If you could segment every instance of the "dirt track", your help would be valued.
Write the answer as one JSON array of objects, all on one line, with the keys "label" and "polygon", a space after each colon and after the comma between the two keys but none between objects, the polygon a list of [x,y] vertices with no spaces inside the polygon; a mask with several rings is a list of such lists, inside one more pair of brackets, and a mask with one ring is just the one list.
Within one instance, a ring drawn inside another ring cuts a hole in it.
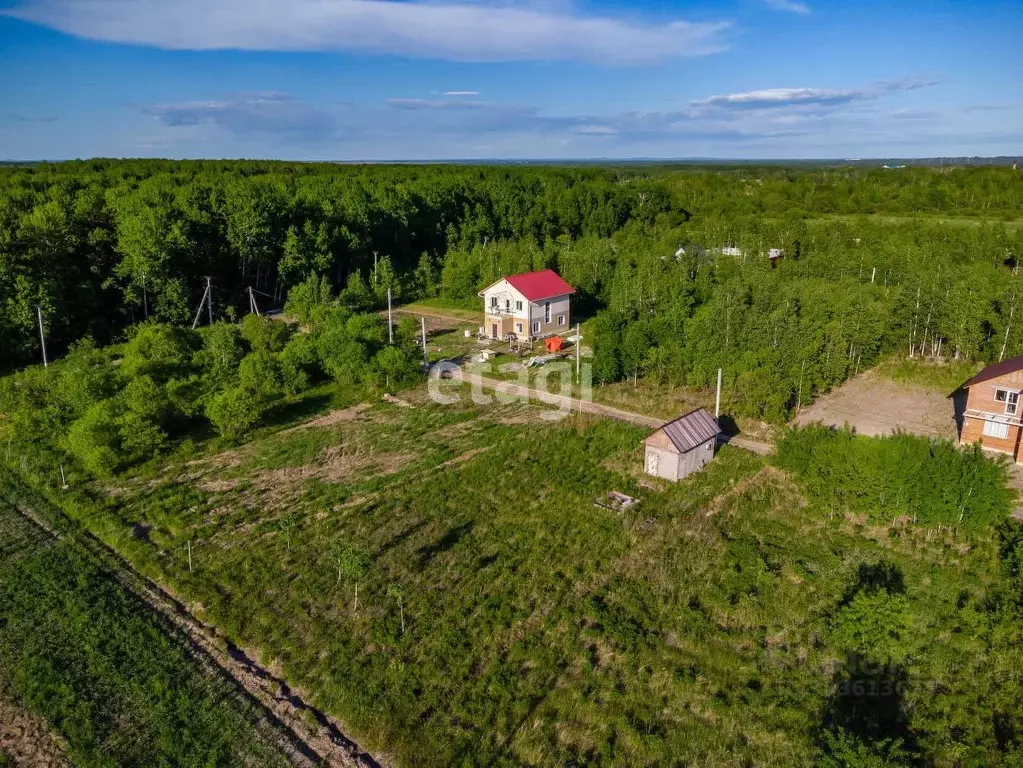
[{"label": "dirt track", "polygon": [[[654,429],[664,424],[664,420],[573,397],[551,393],[520,385],[513,382],[497,380],[470,373],[459,368],[451,371],[451,379],[491,389],[514,396],[538,400],[566,411],[575,411],[603,416]],[[723,438],[720,442],[725,442],[761,455],[766,455],[774,449],[770,444],[754,440],[738,435],[728,438]]]}]

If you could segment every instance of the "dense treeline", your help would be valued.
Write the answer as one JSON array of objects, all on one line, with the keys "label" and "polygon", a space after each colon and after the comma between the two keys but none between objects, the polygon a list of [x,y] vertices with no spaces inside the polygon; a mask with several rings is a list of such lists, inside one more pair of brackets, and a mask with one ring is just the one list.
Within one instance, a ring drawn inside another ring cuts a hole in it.
[{"label": "dense treeline", "polygon": [[[1023,352],[1016,260],[1023,251],[1018,228],[995,223],[955,226],[931,221],[921,214],[950,212],[1009,218],[1023,209],[1023,183],[1018,173],[1001,168],[872,170],[458,167],[454,166],[348,166],[237,162],[93,161],[0,170],[0,347],[8,364],[39,359],[35,304],[42,307],[52,354],[88,335],[103,345],[143,319],[182,324],[193,316],[208,276],[212,279],[215,317],[233,319],[248,309],[248,287],[264,305],[280,305],[289,291],[315,275],[339,286],[343,305],[358,313],[382,306],[389,288],[398,301],[439,294],[452,299],[472,299],[487,282],[515,271],[553,266],[577,288],[576,314],[597,314],[594,374],[598,383],[649,375],[665,385],[709,386],[718,368],[724,368],[729,409],[775,421],[891,351],[965,360],[990,360]],[[831,214],[900,213],[895,220]],[[785,253],[776,263],[766,257],[772,247]]]},{"label": "dense treeline", "polygon": [[[648,375],[664,385],[712,386],[719,367],[724,369],[728,407],[738,413],[777,420],[891,352],[971,361],[991,361],[1023,352],[1023,335],[1016,258],[1023,248],[1019,232],[998,226],[954,227],[918,221],[903,225],[860,220],[820,222],[788,216],[779,220],[695,217],[680,227],[628,225],[610,238],[588,236],[547,242],[543,248],[523,241],[449,251],[444,265],[440,289],[450,297],[467,296],[497,276],[523,269],[554,265],[578,290],[576,309],[597,310],[594,376],[599,383]],[[774,263],[767,257],[770,248],[784,249],[785,256]]]},{"label": "dense treeline", "polygon": [[[687,239],[683,224],[691,218],[702,228],[706,246],[743,241],[777,244],[774,232],[760,232],[754,224],[773,217],[785,218],[783,241],[813,250],[801,224],[804,217],[835,213],[893,213],[946,212],[1015,216],[1023,199],[1019,177],[1005,169],[979,168],[943,173],[928,168],[901,171],[737,169],[719,171],[644,169],[305,165],[256,162],[90,161],[0,169],[0,347],[11,362],[39,359],[34,304],[44,309],[51,346],[58,351],[87,334],[102,342],[115,338],[123,327],[146,317],[179,322],[195,311],[206,275],[212,277],[219,313],[245,308],[248,285],[279,299],[293,286],[315,272],[343,287],[355,272],[365,277],[384,256],[399,274],[440,268],[450,248],[467,253],[495,242],[516,242],[538,262],[550,262],[581,237],[602,242],[629,226],[634,233],[661,235],[670,254]],[[604,242],[603,250],[619,251],[620,244]],[[583,297],[594,297],[592,284]]]}]

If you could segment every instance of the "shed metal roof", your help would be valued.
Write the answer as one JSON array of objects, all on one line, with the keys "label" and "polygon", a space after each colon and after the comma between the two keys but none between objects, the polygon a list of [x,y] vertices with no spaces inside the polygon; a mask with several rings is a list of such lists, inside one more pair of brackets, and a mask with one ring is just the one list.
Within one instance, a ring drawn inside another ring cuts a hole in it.
[{"label": "shed metal roof", "polygon": [[663,425],[658,431],[663,431],[672,443],[680,452],[685,453],[695,448],[720,434],[721,430],[714,418],[704,408],[699,408]]}]

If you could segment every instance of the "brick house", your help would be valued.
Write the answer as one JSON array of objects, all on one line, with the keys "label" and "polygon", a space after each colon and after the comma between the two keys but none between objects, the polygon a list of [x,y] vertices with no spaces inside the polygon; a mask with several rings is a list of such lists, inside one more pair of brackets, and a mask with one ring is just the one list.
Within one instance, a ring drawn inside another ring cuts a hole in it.
[{"label": "brick house", "polygon": [[962,386],[967,395],[960,436],[960,443],[974,443],[979,441],[983,449],[1007,454],[1015,461],[1020,461],[1021,431],[1020,393],[1023,389],[1023,355],[988,366]]},{"label": "brick house", "polygon": [[547,269],[538,271],[513,275],[500,279],[477,294],[483,298],[485,319],[482,333],[490,338],[504,339],[513,333],[520,339],[528,341],[567,332],[570,326],[570,297],[576,290],[552,270]]}]

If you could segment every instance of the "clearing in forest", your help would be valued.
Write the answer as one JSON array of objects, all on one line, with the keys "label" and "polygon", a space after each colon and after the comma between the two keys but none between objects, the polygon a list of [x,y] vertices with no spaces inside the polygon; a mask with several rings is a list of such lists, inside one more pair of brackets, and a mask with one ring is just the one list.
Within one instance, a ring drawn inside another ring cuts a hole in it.
[{"label": "clearing in forest", "polygon": [[[121,493],[91,513],[88,523],[316,706],[337,717],[362,745],[397,765],[703,764],[813,765],[822,710],[835,706],[836,669],[843,655],[831,641],[829,623],[866,564],[886,557],[902,573],[914,611],[907,635],[913,647],[919,738],[938,751],[946,728],[940,701],[922,688],[935,678],[956,695],[979,695],[985,656],[971,647],[969,633],[956,633],[959,605],[972,605],[992,567],[993,542],[966,543],[952,531],[901,530],[898,535],[812,507],[787,472],[770,468],[762,458],[725,446],[706,470],[674,486],[641,476],[643,428],[578,413],[554,424],[540,418],[540,405],[438,405],[412,391],[410,409],[382,401],[274,434],[264,433],[232,450],[121,479]],[[641,503],[620,514],[593,506],[610,489],[639,498]],[[925,638],[948,638],[935,650]]]},{"label": "clearing in forest", "polygon": [[814,403],[800,412],[792,422],[799,425],[821,422],[827,426],[841,427],[846,423],[859,434],[870,436],[885,435],[898,431],[956,441],[957,437],[954,400],[950,394],[932,386],[908,381],[896,381],[886,376],[882,370],[872,369],[846,382],[831,392],[818,398]]}]

